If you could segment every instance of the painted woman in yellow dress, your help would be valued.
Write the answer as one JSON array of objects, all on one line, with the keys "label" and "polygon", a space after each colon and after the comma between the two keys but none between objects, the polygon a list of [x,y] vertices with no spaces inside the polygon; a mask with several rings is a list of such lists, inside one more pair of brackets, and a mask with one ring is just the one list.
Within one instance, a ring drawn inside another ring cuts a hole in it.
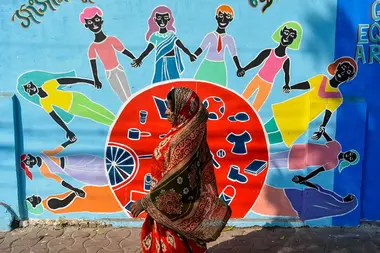
[{"label": "painted woman in yellow dress", "polygon": [[308,90],[307,92],[283,102],[272,105],[272,108],[274,117],[265,124],[265,128],[269,138],[270,144],[274,144],[283,142],[289,148],[302,134],[306,132],[310,123],[324,112],[324,119],[317,132],[314,133],[312,139],[317,140],[323,135],[326,126],[333,114],[343,102],[343,98],[339,88],[340,85],[355,78],[358,69],[356,61],[350,57],[343,57],[338,59],[333,63],[328,66],[328,71],[332,78],[330,79],[325,75],[321,74],[313,77],[306,81],[290,86],[286,84],[283,88],[284,93],[288,93],[292,90]]}]

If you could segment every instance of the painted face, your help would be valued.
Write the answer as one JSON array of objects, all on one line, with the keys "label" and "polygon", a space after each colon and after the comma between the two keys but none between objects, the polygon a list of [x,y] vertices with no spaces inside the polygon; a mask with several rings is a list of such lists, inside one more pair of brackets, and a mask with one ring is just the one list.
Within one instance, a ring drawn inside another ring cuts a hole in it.
[{"label": "painted face", "polygon": [[282,46],[288,46],[292,44],[293,42],[297,37],[297,31],[295,30],[290,28],[284,27],[281,32],[281,42],[280,42]]},{"label": "painted face", "polygon": [[38,92],[38,88],[37,87],[33,82],[30,82],[24,85],[23,86],[23,87],[25,91],[29,96],[33,96],[34,95]]},{"label": "painted face", "polygon": [[41,203],[42,200],[40,196],[32,195],[34,196],[31,196],[26,199],[34,208]]},{"label": "painted face", "polygon": [[174,109],[173,102],[172,100],[168,100],[168,106],[165,112],[166,117],[167,115],[168,120],[172,126],[174,124],[174,120],[175,120],[174,116],[174,112],[173,107]]},{"label": "painted face", "polygon": [[220,12],[216,16],[216,20],[219,28],[224,29],[226,28],[233,19],[232,15],[228,13]]},{"label": "painted face", "polygon": [[355,161],[355,160],[357,157],[358,156],[354,153],[350,151],[348,151],[344,153],[343,158],[349,162],[351,162]]},{"label": "painted face", "polygon": [[102,18],[97,15],[96,14],[93,18],[89,19],[85,19],[85,27],[92,31],[92,32],[97,33],[101,31],[102,29],[102,25],[104,21],[103,22]]},{"label": "painted face", "polygon": [[355,197],[353,195],[349,194],[344,198],[344,202],[349,202],[353,201]]},{"label": "painted face", "polygon": [[348,62],[341,62],[337,67],[337,69],[335,75],[335,79],[340,82],[344,82],[350,79],[355,73],[353,66]]},{"label": "painted face", "polygon": [[167,25],[170,20],[170,16],[169,13],[156,13],[155,16],[154,21],[155,19],[156,24],[161,28],[166,28]]},{"label": "painted face", "polygon": [[30,168],[31,168],[37,164],[37,160],[36,157],[32,156],[34,155],[28,154],[27,153],[26,158],[23,162]]}]

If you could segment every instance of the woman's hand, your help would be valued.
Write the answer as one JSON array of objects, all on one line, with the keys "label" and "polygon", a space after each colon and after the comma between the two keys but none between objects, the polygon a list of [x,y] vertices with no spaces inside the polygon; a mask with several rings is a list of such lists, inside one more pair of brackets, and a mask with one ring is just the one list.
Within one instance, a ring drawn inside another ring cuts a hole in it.
[{"label": "woman's hand", "polygon": [[136,68],[141,66],[142,64],[142,60],[139,58],[138,58],[134,60],[133,61],[131,64],[132,67]]},{"label": "woman's hand", "polygon": [[76,188],[74,191],[76,195],[80,197],[81,198],[85,198],[86,194],[83,190]]},{"label": "woman's hand", "polygon": [[283,92],[286,93],[290,93],[291,88],[290,87],[288,84],[285,84],[283,87]]},{"label": "woman's hand", "polygon": [[144,211],[144,209],[141,203],[141,200],[140,200],[136,201],[136,202],[132,204],[131,209],[131,210],[133,217],[138,217],[140,213]]},{"label": "woman's hand", "polygon": [[69,129],[66,133],[66,138],[71,142],[75,142],[77,139],[76,135],[71,131]]},{"label": "woman's hand", "polygon": [[100,80],[98,80],[100,79],[96,77],[94,80],[94,87],[97,89],[101,89],[102,88],[102,84]]},{"label": "woman's hand", "polygon": [[312,137],[313,140],[319,140],[325,132],[325,128],[324,126],[320,126],[319,130],[318,132],[314,132],[314,133]]},{"label": "woman's hand", "polygon": [[237,76],[239,77],[243,77],[245,75],[245,71],[244,68],[240,68],[242,69],[238,69],[237,72]]},{"label": "woman's hand", "polygon": [[197,57],[195,56],[197,55],[191,54],[189,56],[191,62],[192,62],[196,61]]}]

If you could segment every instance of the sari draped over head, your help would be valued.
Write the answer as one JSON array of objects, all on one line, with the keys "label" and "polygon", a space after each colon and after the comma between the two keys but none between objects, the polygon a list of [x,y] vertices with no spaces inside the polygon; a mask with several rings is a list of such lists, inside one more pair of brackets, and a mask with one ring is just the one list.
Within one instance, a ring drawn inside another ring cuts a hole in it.
[{"label": "sari draped over head", "polygon": [[[174,32],[169,32],[169,35],[165,39],[161,41],[156,45],[155,64],[155,71],[153,79],[153,83],[155,83],[179,78],[181,74],[182,74],[184,70],[184,66],[180,52],[177,46],[176,47],[176,42],[178,38]],[[166,55],[174,49],[174,56],[166,56]]]},{"label": "sari draped over head", "polygon": [[195,92],[187,88],[174,88],[174,122],[173,127],[155,150],[151,173],[152,177],[150,194],[144,197],[141,202],[146,212],[154,221],[186,238],[201,244],[216,240],[222,231],[231,215],[231,208],[218,197],[218,193],[212,158],[207,142],[206,129],[206,124],[208,117],[208,113]]},{"label": "sari draped over head", "polygon": [[[72,71],[64,73],[51,73],[43,71],[30,71],[25,73],[24,73],[18,78],[17,83],[17,90],[21,96],[28,100],[36,105],[41,106],[40,99],[37,95],[33,96],[29,96],[24,90],[23,85],[31,81],[38,87],[40,87],[46,82],[50,80],[67,77],[76,77],[75,71]],[[75,116],[56,106],[52,106],[61,119],[66,123],[70,123]],[[62,85],[57,89],[63,90]]]}]

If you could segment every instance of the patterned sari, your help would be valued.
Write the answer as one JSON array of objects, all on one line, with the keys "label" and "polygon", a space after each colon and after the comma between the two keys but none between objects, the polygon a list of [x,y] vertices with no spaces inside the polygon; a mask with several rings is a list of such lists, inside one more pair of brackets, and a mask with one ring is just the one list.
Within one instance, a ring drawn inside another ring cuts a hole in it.
[{"label": "patterned sari", "polygon": [[206,252],[206,242],[216,241],[231,215],[231,209],[219,198],[211,155],[206,139],[206,125],[208,114],[196,93],[187,88],[175,88],[174,93],[174,122],[173,127],[154,151],[154,160],[152,167],[151,192],[140,201],[148,215],[143,225],[141,237],[143,252]]}]

